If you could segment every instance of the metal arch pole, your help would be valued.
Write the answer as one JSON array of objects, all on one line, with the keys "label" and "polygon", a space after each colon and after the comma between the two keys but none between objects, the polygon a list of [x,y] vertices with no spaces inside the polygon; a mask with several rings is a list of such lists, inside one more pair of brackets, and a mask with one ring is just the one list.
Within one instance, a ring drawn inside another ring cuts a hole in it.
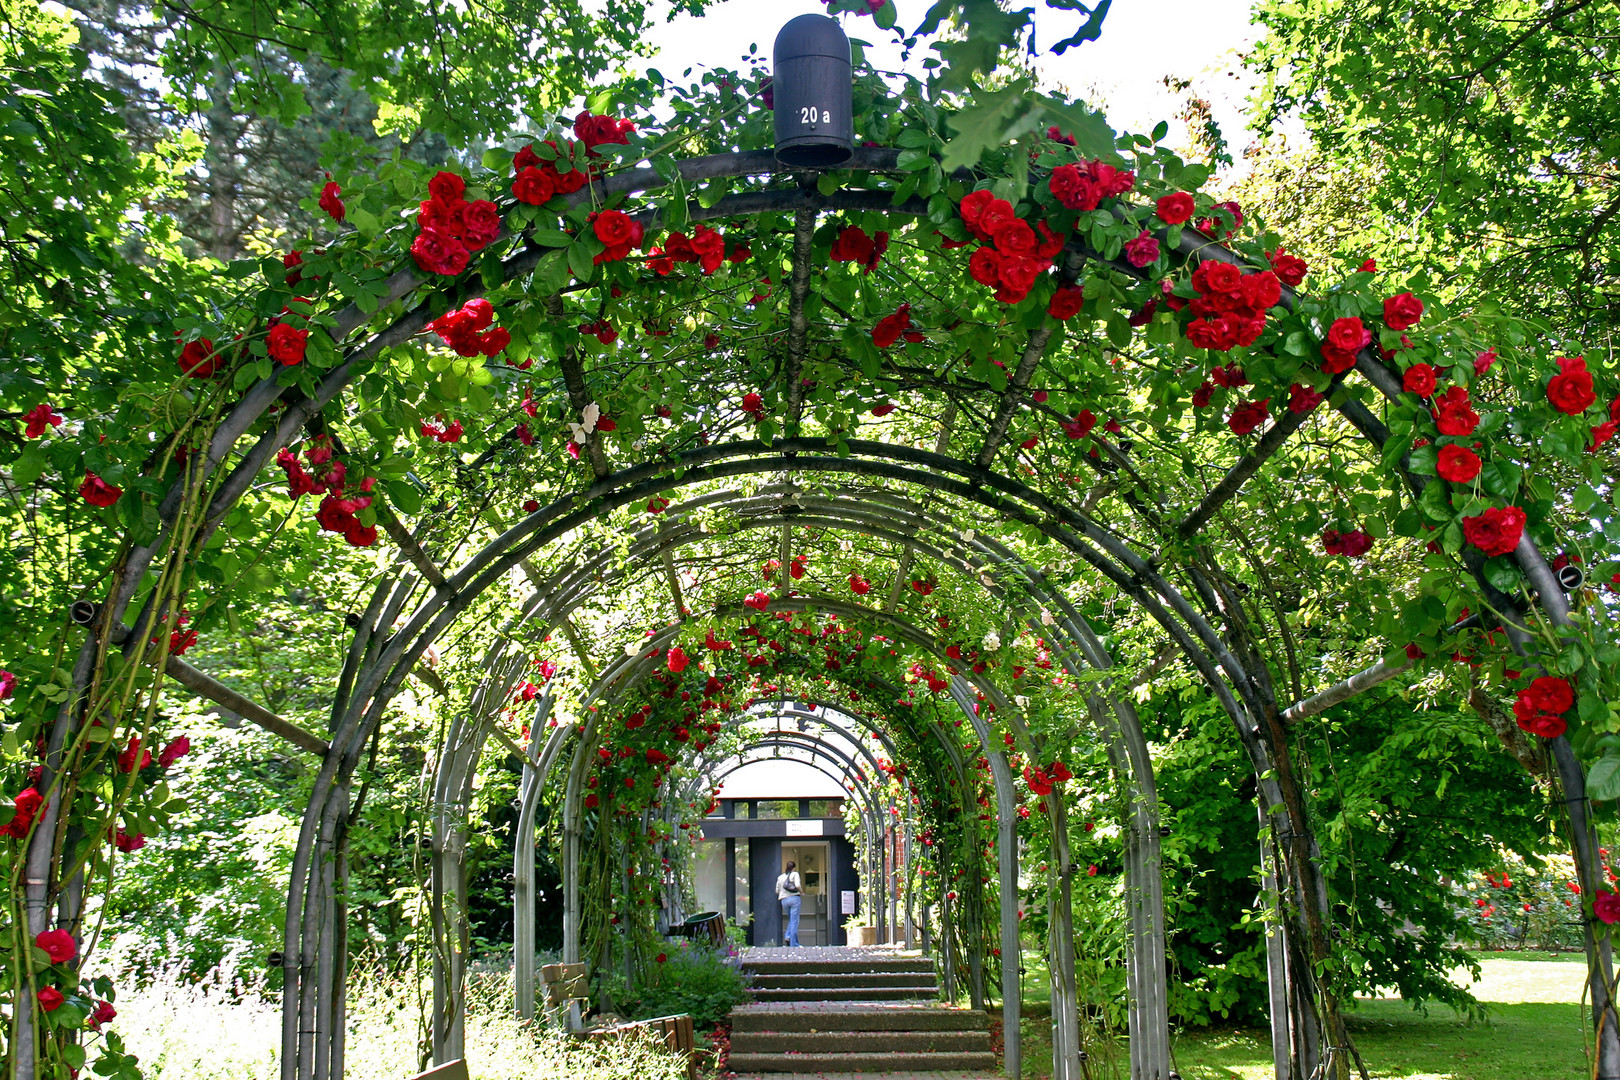
[{"label": "metal arch pole", "polygon": [[540,742],[555,701],[556,675],[545,686],[531,730],[529,756],[540,758],[538,767],[525,759],[519,795],[519,813],[515,832],[513,922],[515,1011],[520,1018],[532,1019],[535,1011],[535,857],[534,824],[541,795],[546,779],[562,748],[574,730],[572,725],[551,729],[541,750]]},{"label": "metal arch pole", "polygon": [[[1021,1039],[1021,945],[1018,911],[1017,806],[1010,766],[1003,750],[989,750],[988,754],[997,801],[1000,946],[1002,972],[1004,1071],[1011,1080],[1019,1080],[1022,1075]],[[960,676],[952,676],[950,693],[986,747],[993,746],[992,732],[974,707],[965,682]]]}]

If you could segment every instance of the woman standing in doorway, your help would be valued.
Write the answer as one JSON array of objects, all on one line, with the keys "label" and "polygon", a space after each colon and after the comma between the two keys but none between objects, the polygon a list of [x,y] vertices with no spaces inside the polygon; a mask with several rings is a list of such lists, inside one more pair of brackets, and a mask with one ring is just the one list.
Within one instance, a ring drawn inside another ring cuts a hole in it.
[{"label": "woman standing in doorway", "polygon": [[786,864],[784,873],[780,875],[776,884],[777,896],[781,906],[783,930],[783,946],[799,947],[798,932],[802,902],[800,876],[796,870],[796,861],[789,860]]}]

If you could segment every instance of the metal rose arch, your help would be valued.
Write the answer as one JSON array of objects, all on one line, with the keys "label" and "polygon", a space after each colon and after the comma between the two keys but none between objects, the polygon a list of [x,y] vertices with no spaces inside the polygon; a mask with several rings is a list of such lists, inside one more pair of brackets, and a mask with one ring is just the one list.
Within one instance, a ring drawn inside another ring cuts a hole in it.
[{"label": "metal rose arch", "polygon": [[[1563,660],[1601,630],[1590,598],[1573,607],[1528,528],[1496,550],[1462,539],[1488,511],[1413,442],[1441,414],[1440,438],[1468,401],[1423,405],[1402,380],[1411,349],[1464,349],[1471,340],[1457,326],[1402,346],[1368,330],[1370,273],[1314,297],[1278,281],[1282,253],[1237,236],[1233,212],[1176,186],[1181,164],[1151,141],[1018,143],[946,171],[938,104],[892,97],[894,146],[853,146],[849,69],[808,89],[777,73],[775,128],[698,126],[680,144],[714,151],[680,159],[640,144],[615,162],[584,142],[526,146],[479,185],[515,184],[475,271],[433,272],[418,220],[391,241],[418,254],[349,306],[317,299],[307,324],[331,339],[330,363],[269,368],[228,400],[143,531],[133,531],[101,604],[79,614],[88,631],[49,737],[40,789],[49,793],[28,847],[27,930],[79,926],[84,897],[60,881],[56,836],[76,812],[55,780],[83,733],[108,654],[121,650],[287,737],[320,760],[292,866],[284,931],[282,1080],[338,1080],[344,1073],[348,834],[360,810],[354,779],[396,696],[414,678],[438,694],[450,721],[432,757],[433,1060],[460,1057],[469,932],[462,856],[473,780],[490,739],[521,763],[514,876],[515,1011],[534,1013],[534,847],[541,799],[560,790],[565,958],[600,971],[610,956],[601,850],[612,839],[677,819],[735,764],[760,753],[801,752],[853,792],[873,849],[886,821],[900,822],[907,876],[930,813],[950,822],[963,844],[928,856],[977,867],[994,847],[997,866],[936,911],[875,862],[867,883],[881,917],[935,945],[951,990],[960,976],[975,1007],[1002,1000],[1007,1074],[1020,1076],[1019,777],[1077,747],[1101,747],[1122,808],[1132,1080],[1169,1078],[1169,981],[1158,790],[1133,692],[1171,663],[1201,679],[1250,757],[1261,812],[1257,844],[1276,916],[1267,944],[1277,1076],[1347,1078],[1357,1065],[1332,975],[1335,920],[1289,726],[1407,670],[1407,640],[1473,647],[1498,624],[1530,673],[1593,680]],[[476,455],[449,448],[449,421],[413,414],[430,440],[414,461],[415,509],[388,484],[350,514],[391,556],[352,629],[326,732],[305,732],[222,687],[162,648],[188,573],[284,450],[398,436],[351,416],[428,379],[444,394],[477,388],[490,437]],[[1349,447],[1415,545],[1432,528],[1479,608],[1461,620],[1446,612],[1377,648],[1378,661],[1346,679],[1307,678],[1281,603],[1252,598],[1266,571],[1232,512],[1275,468],[1326,468],[1300,433],[1314,427]],[[1060,797],[1046,799],[1055,1077],[1082,1077],[1069,820]],[[655,775],[661,805],[636,801],[620,824],[594,781],[631,716],[678,717],[696,714]],[[1567,737],[1546,728],[1586,896],[1603,891],[1582,765]],[[1620,1080],[1620,1043],[1608,946],[1588,908],[1586,931],[1597,1078]],[[750,730],[761,714],[829,720],[835,710],[909,771],[894,789],[862,743]],[[505,367],[436,350],[465,312],[512,328]],[[1266,399],[1237,404],[1227,425],[1201,417],[1210,363],[1229,391],[1251,378],[1291,400],[1273,419]],[[27,1002],[18,1010],[18,1076],[39,1076]],[[1007,658],[1015,642],[1037,642],[1050,676],[1032,680]],[[461,695],[423,660],[436,647],[471,676]],[[535,681],[535,658],[559,634],[573,657]],[[1126,650],[1111,626],[1118,603],[1151,648]],[[848,591],[793,569],[852,563]],[[445,171],[420,212],[462,194],[465,178]],[[537,201],[525,169],[578,184]],[[641,320],[639,342],[612,348],[619,310]],[[853,77],[870,111],[882,80]],[[1387,329],[1423,336],[1396,310]],[[541,461],[530,420],[556,452]]]}]

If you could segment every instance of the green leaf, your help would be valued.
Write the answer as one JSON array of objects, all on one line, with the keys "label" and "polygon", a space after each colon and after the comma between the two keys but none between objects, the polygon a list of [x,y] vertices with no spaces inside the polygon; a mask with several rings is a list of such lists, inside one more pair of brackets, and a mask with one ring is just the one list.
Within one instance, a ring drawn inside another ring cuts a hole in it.
[{"label": "green leaf", "polygon": [[1589,770],[1586,782],[1586,792],[1589,798],[1605,801],[1610,801],[1620,797],[1620,754],[1605,753]]},{"label": "green leaf", "polygon": [[1076,141],[1075,149],[1082,158],[1098,158],[1113,162],[1122,160],[1115,149],[1115,133],[1107,123],[1102,113],[1088,109],[1083,105],[1065,103],[1052,98],[1046,98],[1042,101],[1046,115],[1064,134],[1073,136]]},{"label": "green leaf", "polygon": [[567,247],[573,242],[573,238],[563,231],[556,229],[535,229],[529,234],[535,242],[545,247],[560,248]]},{"label": "green leaf", "polygon": [[536,268],[534,279],[541,295],[550,295],[558,292],[569,283],[570,271],[566,255],[562,250],[553,250],[540,259]]},{"label": "green leaf", "polygon": [[1020,82],[1001,90],[976,94],[973,102],[950,118],[949,125],[955,136],[944,148],[941,165],[947,173],[959,168],[976,165],[984,152],[1007,142],[1007,134],[1020,115],[1028,115],[1034,107],[1027,97],[1025,84]]},{"label": "green leaf", "polygon": [[1483,565],[1483,576],[1495,588],[1510,595],[1518,590],[1523,579],[1518,567],[1509,556],[1490,558]]}]

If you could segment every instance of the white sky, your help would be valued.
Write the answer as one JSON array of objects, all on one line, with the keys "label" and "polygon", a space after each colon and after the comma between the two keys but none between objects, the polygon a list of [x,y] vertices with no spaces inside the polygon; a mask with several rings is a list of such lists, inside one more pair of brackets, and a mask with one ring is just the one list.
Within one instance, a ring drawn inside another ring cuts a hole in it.
[{"label": "white sky", "polygon": [[[1179,100],[1161,84],[1165,75],[1193,80],[1194,87],[1209,100],[1236,157],[1250,138],[1243,130],[1248,79],[1227,74],[1238,67],[1237,52],[1256,41],[1260,30],[1248,22],[1252,0],[1114,0],[1099,40],[1070,48],[1062,57],[1044,56],[1039,71],[1053,86],[1103,105],[1115,130],[1148,132],[1161,118],[1172,124],[1171,146],[1181,143],[1181,126],[1174,118]],[[660,52],[648,65],[675,79],[688,67],[736,67],[752,42],[767,59],[779,27],[800,14],[825,11],[825,6],[812,0],[721,0],[702,17],[682,16],[649,30],[648,39]],[[872,43],[867,57],[880,68],[899,69],[899,50],[869,19],[845,15],[842,20],[849,36]],[[1027,0],[1036,10],[1037,44],[1042,50],[1070,35],[1083,19],[1078,13],[1053,11],[1037,0]],[[899,29],[915,30],[930,5],[929,0],[897,0]],[[925,53],[912,55],[911,66],[920,75],[919,63]]]},{"label": "white sky", "polygon": [[783,759],[767,759],[743,766],[726,778],[722,785],[720,797],[734,799],[837,798],[848,797],[847,791],[823,772],[806,764]]}]

